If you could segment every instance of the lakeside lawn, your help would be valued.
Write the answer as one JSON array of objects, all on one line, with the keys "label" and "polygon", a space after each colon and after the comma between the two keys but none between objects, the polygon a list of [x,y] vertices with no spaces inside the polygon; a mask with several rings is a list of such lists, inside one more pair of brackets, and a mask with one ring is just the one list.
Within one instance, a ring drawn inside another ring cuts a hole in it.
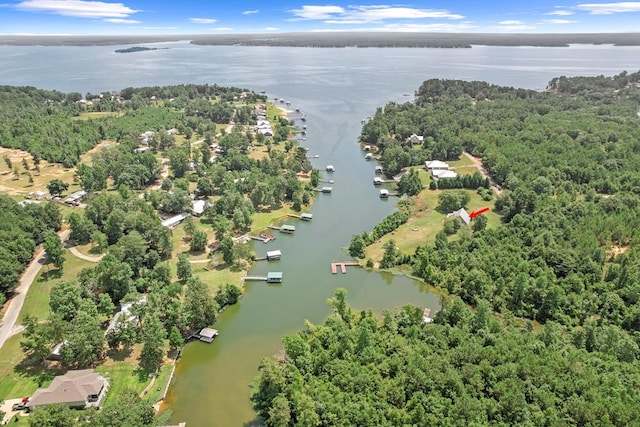
[{"label": "lakeside lawn", "polygon": [[[487,228],[496,228],[500,223],[500,216],[492,210],[495,199],[485,202],[475,190],[429,190],[428,185],[431,178],[426,171],[420,171],[420,177],[425,187],[421,193],[412,199],[411,216],[407,222],[394,231],[384,236],[366,249],[365,260],[371,258],[376,262],[381,261],[384,251],[383,246],[389,239],[394,239],[401,254],[413,254],[418,246],[431,245],[435,242],[435,237],[438,232],[443,229],[443,224],[446,214],[437,211],[439,193],[446,191],[464,191],[470,195],[471,200],[466,210],[470,212],[486,207],[491,207],[490,211],[484,214],[488,218]],[[468,228],[471,233],[471,226],[463,227],[455,234],[449,237],[450,241],[459,239],[461,234],[467,232],[462,230]]]}]

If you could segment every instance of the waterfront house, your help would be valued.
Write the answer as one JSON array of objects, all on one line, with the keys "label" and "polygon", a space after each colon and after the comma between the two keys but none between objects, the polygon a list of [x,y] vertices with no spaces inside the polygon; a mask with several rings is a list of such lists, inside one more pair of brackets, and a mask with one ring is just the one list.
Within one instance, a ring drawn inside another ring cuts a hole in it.
[{"label": "waterfront house", "polygon": [[283,277],[283,273],[281,272],[269,272],[266,279],[267,283],[278,283],[282,282]]},{"label": "waterfront house", "polygon": [[292,234],[295,230],[295,226],[291,225],[283,225],[280,227],[280,231],[283,233]]},{"label": "waterfront house", "polygon": [[90,369],[69,371],[64,375],[55,377],[53,381],[49,387],[38,389],[29,400],[26,405],[29,410],[32,410],[54,404],[59,404],[74,408],[83,409],[89,407],[100,407],[105,398],[106,392],[109,386],[109,382],[106,378]]}]

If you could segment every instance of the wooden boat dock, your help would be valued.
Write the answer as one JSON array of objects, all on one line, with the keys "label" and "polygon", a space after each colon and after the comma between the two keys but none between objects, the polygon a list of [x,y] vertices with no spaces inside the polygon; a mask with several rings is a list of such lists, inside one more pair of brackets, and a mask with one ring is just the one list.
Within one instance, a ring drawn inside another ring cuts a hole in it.
[{"label": "wooden boat dock", "polygon": [[253,240],[260,241],[264,243],[267,243],[271,241],[271,240],[275,240],[275,238],[273,235],[267,234],[262,234],[258,236],[253,236],[249,235],[248,237]]},{"label": "wooden boat dock", "polygon": [[301,215],[291,214],[286,214],[290,217],[296,218],[300,219],[304,221],[309,221],[312,219],[313,215],[314,214],[308,213],[302,213]]},{"label": "wooden boat dock", "polygon": [[281,283],[283,279],[283,272],[270,272],[265,276],[245,276],[241,279],[244,281],[264,281],[268,283]]},{"label": "wooden boat dock", "polygon": [[356,262],[335,262],[331,263],[331,270],[332,274],[337,274],[338,270],[338,266],[341,270],[342,274],[346,274],[346,267],[349,266],[358,266],[360,265]]},{"label": "wooden boat dock", "polygon": [[210,343],[219,335],[219,331],[215,329],[208,328],[204,328],[197,332],[193,333],[188,337],[190,338],[194,338],[199,340],[203,342]]}]

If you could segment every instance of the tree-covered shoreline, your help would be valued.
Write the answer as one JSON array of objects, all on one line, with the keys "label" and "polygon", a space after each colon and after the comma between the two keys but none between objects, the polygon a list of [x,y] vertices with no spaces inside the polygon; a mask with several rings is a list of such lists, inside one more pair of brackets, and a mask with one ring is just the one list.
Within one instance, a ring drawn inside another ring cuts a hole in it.
[{"label": "tree-covered shoreline", "polygon": [[[278,361],[265,359],[255,383],[253,401],[266,425],[531,425],[633,425],[639,423],[635,406],[640,349],[640,295],[638,291],[640,187],[640,117],[640,73],[624,73],[611,77],[559,77],[551,81],[544,93],[483,83],[435,79],[423,82],[413,103],[391,103],[379,110],[363,128],[361,142],[375,147],[386,172],[393,174],[410,168],[413,174],[428,160],[457,160],[463,150],[479,158],[501,189],[493,207],[500,215],[502,225],[489,229],[476,218],[462,228],[457,218],[445,218],[432,244],[426,239],[412,252],[400,252],[392,239],[386,240],[381,267],[402,269],[449,293],[434,323],[423,323],[420,309],[410,306],[386,314],[379,323],[370,311],[351,312],[340,290],[331,302],[334,312],[323,326],[306,324],[303,332],[284,337],[284,356]],[[445,214],[467,204],[470,190],[453,190],[425,177],[430,186],[401,204],[402,211],[424,195],[437,191],[439,204],[427,207]],[[353,256],[364,257],[372,234],[355,235],[349,249]],[[488,180],[476,179],[479,194],[490,190]],[[412,134],[423,136],[423,143],[416,146],[407,142]]]}]

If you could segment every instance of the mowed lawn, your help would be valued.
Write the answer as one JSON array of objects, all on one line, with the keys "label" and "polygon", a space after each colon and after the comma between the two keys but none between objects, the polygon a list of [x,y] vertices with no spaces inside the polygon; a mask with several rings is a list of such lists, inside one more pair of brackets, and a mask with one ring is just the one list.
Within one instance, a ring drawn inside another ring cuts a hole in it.
[{"label": "mowed lawn", "polygon": [[[386,235],[367,248],[365,259],[371,258],[376,262],[381,261],[384,251],[383,246],[389,239],[394,239],[397,247],[402,254],[413,254],[418,246],[430,245],[434,243],[436,234],[443,229],[443,225],[446,214],[437,211],[439,193],[446,191],[464,191],[470,195],[471,200],[466,210],[470,213],[485,207],[490,207],[490,211],[484,214],[488,220],[487,228],[496,228],[500,223],[500,216],[492,210],[495,200],[485,201],[474,190],[428,190],[428,184],[431,177],[424,171],[420,171],[421,179],[425,185],[425,189],[417,196],[413,198],[411,208],[412,214],[410,219],[396,230]],[[459,232],[449,237],[449,240],[456,240],[459,236]]]}]

